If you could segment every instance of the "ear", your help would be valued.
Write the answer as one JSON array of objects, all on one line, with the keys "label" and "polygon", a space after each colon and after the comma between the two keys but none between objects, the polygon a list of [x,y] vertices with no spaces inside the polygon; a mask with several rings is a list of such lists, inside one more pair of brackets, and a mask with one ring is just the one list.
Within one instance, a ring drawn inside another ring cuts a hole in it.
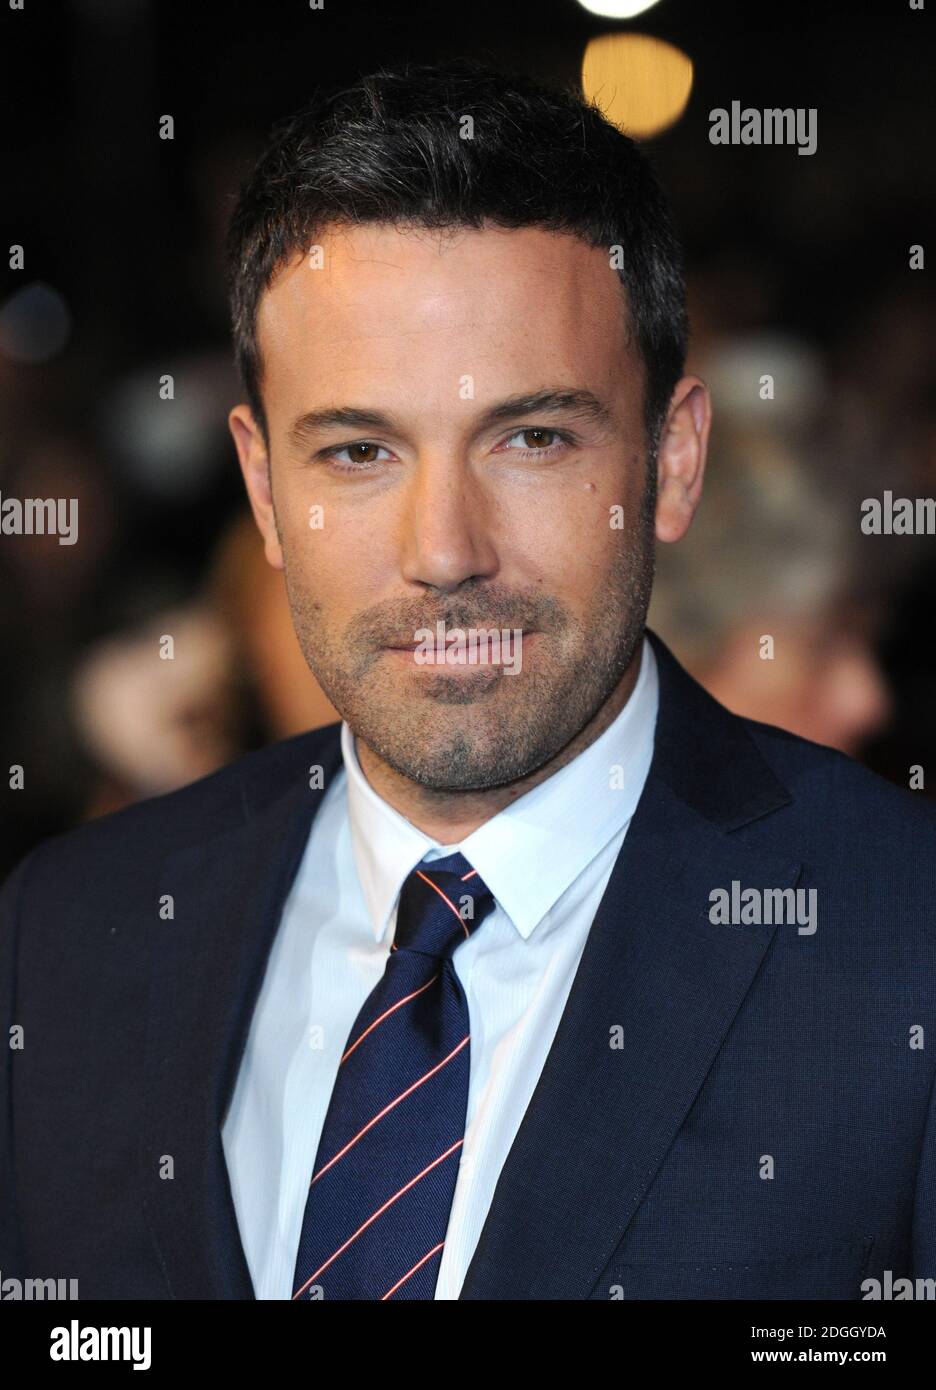
[{"label": "ear", "polygon": [[228,424],[233,437],[253,514],[264,541],[266,559],[274,569],[283,570],[284,563],[273,506],[268,452],[260,429],[248,405],[240,404],[232,409],[228,417]]},{"label": "ear", "polygon": [[657,464],[657,497],[655,524],[656,538],[662,542],[677,542],[687,531],[701,496],[712,412],[709,393],[705,383],[695,376],[685,376],[677,383],[661,434]]}]

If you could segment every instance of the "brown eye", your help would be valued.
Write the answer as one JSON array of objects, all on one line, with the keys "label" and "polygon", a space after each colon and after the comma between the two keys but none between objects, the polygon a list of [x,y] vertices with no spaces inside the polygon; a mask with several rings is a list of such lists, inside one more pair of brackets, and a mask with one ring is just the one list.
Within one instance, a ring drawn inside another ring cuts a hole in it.
[{"label": "brown eye", "polygon": [[552,459],[557,452],[561,452],[572,441],[566,433],[557,429],[537,426],[517,428],[514,433],[498,447],[498,451],[512,452],[523,458],[531,459],[535,454],[541,454]]},{"label": "brown eye", "polygon": [[347,446],[350,458],[355,462],[366,463],[376,461],[376,456],[379,451],[379,447],[375,444],[365,441]]},{"label": "brown eye", "polygon": [[556,432],[551,430],[539,428],[532,428],[521,431],[526,446],[534,450],[547,447],[553,443],[556,437]]}]

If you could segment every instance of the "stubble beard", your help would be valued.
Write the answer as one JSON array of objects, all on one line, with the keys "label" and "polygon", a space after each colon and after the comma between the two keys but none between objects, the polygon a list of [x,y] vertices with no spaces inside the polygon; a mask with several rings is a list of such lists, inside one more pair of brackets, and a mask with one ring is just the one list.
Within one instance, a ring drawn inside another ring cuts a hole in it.
[{"label": "stubble beard", "polygon": [[[294,626],[306,662],[336,710],[374,754],[398,774],[423,787],[440,792],[481,791],[518,782],[554,758],[594,719],[627,672],[643,635],[654,575],[654,488],[645,488],[639,515],[621,534],[605,593],[596,594],[588,620],[580,623],[555,598],[487,583],[469,583],[431,609],[432,600],[378,605],[355,617],[342,635],[330,632],[323,610],[284,551],[286,587]],[[495,667],[482,667],[469,675],[405,671],[380,645],[425,627],[434,631],[439,620],[451,628],[517,629],[540,632],[536,653],[515,676]]]}]

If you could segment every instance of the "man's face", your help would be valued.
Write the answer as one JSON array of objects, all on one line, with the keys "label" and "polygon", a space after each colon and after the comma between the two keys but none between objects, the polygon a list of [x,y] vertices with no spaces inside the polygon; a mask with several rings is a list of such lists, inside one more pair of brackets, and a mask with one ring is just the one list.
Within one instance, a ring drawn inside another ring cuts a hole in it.
[{"label": "man's face", "polygon": [[[508,783],[536,770],[561,751],[603,706],[631,662],[644,625],[653,570],[653,508],[648,504],[642,363],[630,336],[623,292],[606,253],[568,235],[533,228],[461,230],[451,235],[370,225],[323,234],[321,269],[304,259],[281,271],[260,303],[258,333],[269,434],[271,511],[264,498],[267,460],[257,432],[237,444],[271,564],[284,565],[293,620],[306,660],[337,710],[373,752],[405,777],[432,789],[479,790]],[[419,663],[413,653],[418,633],[450,628],[522,631],[521,652],[484,664]],[[549,392],[557,397],[539,405],[509,403]]]}]

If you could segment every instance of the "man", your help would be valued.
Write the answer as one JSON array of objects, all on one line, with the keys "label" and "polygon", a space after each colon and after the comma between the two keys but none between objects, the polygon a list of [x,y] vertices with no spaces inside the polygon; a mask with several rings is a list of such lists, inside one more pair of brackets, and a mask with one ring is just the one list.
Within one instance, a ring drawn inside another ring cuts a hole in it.
[{"label": "man", "polygon": [[199,782],[38,847],[3,891],[3,1004],[17,1045],[5,1056],[1,1270],[78,1278],[81,1298],[443,1299],[860,1298],[867,1278],[936,1276],[936,1122],[932,1109],[934,813],[836,752],[731,715],[689,678],[655,635],[644,634],[655,543],[680,539],[699,501],[711,412],[705,384],[684,372],[686,324],[677,250],[663,197],[641,153],[592,108],[482,69],[459,64],[375,76],[285,124],[243,190],[230,233],[234,336],[247,394],[229,420],[268,562],[284,570],[299,644],[343,723],[281,743]]}]

